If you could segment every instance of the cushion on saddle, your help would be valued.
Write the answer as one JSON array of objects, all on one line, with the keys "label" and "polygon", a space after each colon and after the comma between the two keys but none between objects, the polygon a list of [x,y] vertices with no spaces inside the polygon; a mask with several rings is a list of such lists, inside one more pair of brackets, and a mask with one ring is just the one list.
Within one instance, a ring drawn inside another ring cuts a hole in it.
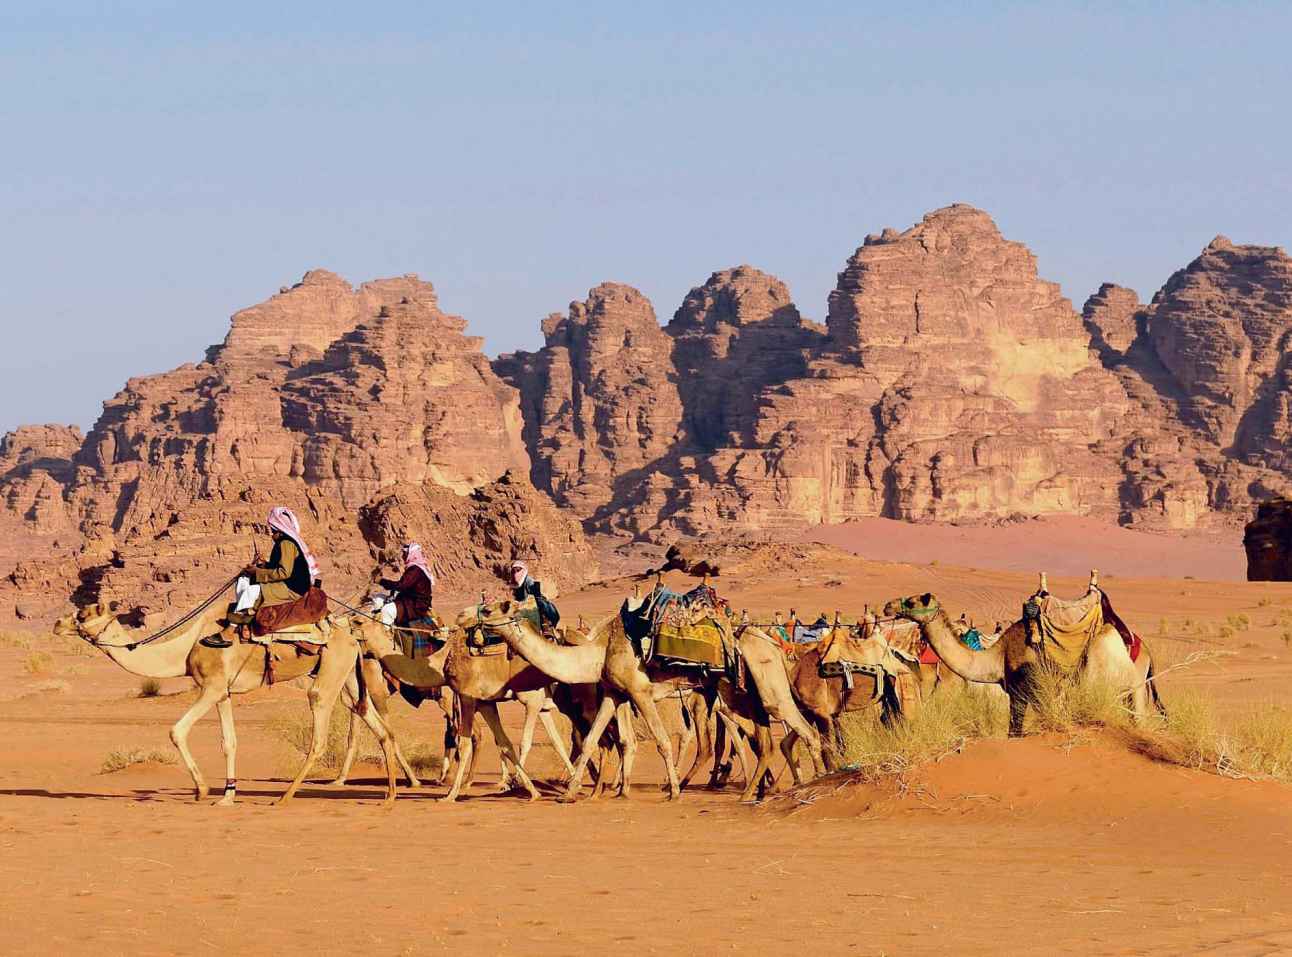
[{"label": "cushion on saddle", "polygon": [[307,626],[316,624],[326,617],[328,606],[328,598],[321,588],[311,587],[304,596],[294,601],[260,607],[256,611],[252,627],[253,634],[259,637],[275,634],[296,626]]},{"label": "cushion on saddle", "polygon": [[921,648],[919,655],[919,661],[921,664],[934,665],[942,661],[932,646],[926,643]]},{"label": "cushion on saddle", "polygon": [[1132,640],[1128,647],[1128,651],[1132,662],[1137,662],[1142,650],[1142,637],[1137,633],[1132,633]]},{"label": "cushion on saddle", "polygon": [[1066,671],[1073,671],[1080,665],[1090,641],[1100,632],[1104,623],[1102,593],[1096,589],[1076,601],[1065,601],[1049,595],[1040,600],[1040,627],[1047,657]]}]

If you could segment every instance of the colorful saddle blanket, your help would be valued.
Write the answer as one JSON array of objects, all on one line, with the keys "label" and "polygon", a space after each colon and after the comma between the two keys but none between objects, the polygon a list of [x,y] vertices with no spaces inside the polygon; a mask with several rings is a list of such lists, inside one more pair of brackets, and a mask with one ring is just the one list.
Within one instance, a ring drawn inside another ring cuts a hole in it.
[{"label": "colorful saddle blanket", "polygon": [[702,585],[683,595],[665,588],[658,588],[636,609],[626,600],[621,608],[621,621],[638,654],[712,668],[723,668],[729,663],[731,642],[728,630],[722,620],[722,602],[711,587]]}]

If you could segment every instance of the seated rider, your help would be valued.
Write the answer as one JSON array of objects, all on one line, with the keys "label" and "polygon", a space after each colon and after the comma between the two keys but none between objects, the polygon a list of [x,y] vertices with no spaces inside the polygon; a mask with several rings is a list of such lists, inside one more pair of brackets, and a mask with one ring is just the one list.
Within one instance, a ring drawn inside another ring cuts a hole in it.
[{"label": "seated rider", "polygon": [[[256,609],[295,601],[303,597],[317,579],[319,572],[316,560],[303,541],[298,520],[290,509],[280,506],[272,509],[267,520],[272,535],[273,545],[268,560],[247,565],[235,584],[236,603],[228,618],[231,624],[249,624],[254,618]],[[228,647],[227,638],[211,644],[215,647]]]},{"label": "seated rider", "polygon": [[405,567],[399,579],[380,578],[379,584],[391,593],[391,598],[379,598],[374,601],[374,609],[385,624],[404,627],[429,618],[432,611],[433,591],[435,577],[426,559],[421,544],[411,541],[403,547],[402,556]]},{"label": "seated rider", "polygon": [[541,591],[541,583],[532,578],[525,563],[514,560],[511,567],[514,600],[522,602],[529,598],[534,598],[537,607],[541,629],[546,632],[555,633],[555,628],[561,618],[556,607]]}]

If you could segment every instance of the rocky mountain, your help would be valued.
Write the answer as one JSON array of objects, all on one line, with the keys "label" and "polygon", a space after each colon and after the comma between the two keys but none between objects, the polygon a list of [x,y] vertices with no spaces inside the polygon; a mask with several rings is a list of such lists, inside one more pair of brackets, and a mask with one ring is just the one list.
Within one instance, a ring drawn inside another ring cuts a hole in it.
[{"label": "rocky mountain", "polygon": [[545,572],[567,587],[594,574],[583,528],[663,541],[680,536],[765,536],[872,514],[929,521],[969,521],[1072,512],[1129,524],[1178,528],[1245,521],[1254,502],[1292,490],[1292,387],[1287,366],[1292,325],[1292,260],[1280,249],[1213,241],[1146,304],[1131,290],[1105,283],[1077,312],[1021,243],[1005,238],[985,212],[957,204],[930,213],[910,229],[869,235],[844,264],[821,325],[804,318],[783,282],[748,265],[716,272],[689,293],[665,326],[641,291],[609,282],[542,322],[543,347],[488,360],[463,320],[440,311],[432,286],[411,275],[354,286],[323,270],[234,317],[228,335],[202,362],[126,383],[87,436],[57,425],[22,428],[0,442],[0,557],[11,569],[0,603],[34,616],[69,593],[130,595],[146,612],[189,600],[229,564],[245,560],[251,528],[271,500],[296,505],[325,546],[339,588],[361,582],[405,534],[421,527],[446,575],[473,589],[486,563],[509,551],[568,557],[580,570]]}]

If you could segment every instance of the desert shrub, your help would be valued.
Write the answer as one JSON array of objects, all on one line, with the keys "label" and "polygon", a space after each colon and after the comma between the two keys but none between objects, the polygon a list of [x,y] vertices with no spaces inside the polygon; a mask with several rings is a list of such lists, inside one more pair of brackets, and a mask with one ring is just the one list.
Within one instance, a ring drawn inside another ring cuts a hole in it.
[{"label": "desert shrub", "polygon": [[1227,624],[1236,631],[1245,631],[1249,629],[1250,625],[1250,619],[1246,614],[1240,613],[1227,616]]},{"label": "desert shrub", "polygon": [[106,774],[120,771],[134,765],[148,762],[172,765],[176,763],[176,756],[171,752],[158,749],[146,749],[136,748],[117,749],[110,752],[105,756],[99,773]]},{"label": "desert shrub", "polygon": [[1007,706],[998,698],[984,693],[984,689],[964,689],[958,691],[937,693],[929,698],[914,717],[885,726],[874,712],[853,712],[844,714],[839,721],[842,744],[842,763],[874,778],[903,771],[959,750],[970,738],[1003,736],[1007,728]]},{"label": "desert shrub", "polygon": [[1074,682],[1056,670],[1042,668],[1037,671],[1027,718],[1029,730],[1068,732],[1085,727],[1098,726],[1121,727],[1131,720],[1131,714],[1119,691],[1107,682],[1091,681]]},{"label": "desert shrub", "polygon": [[1238,721],[1233,733],[1234,745],[1242,768],[1253,773],[1265,775],[1286,781],[1292,781],[1292,709],[1275,703],[1252,709]]},{"label": "desert shrub", "polygon": [[27,673],[36,676],[46,674],[53,670],[54,662],[53,656],[45,651],[33,651],[28,654],[23,663],[24,669]]},{"label": "desert shrub", "polygon": [[[279,716],[270,721],[271,734],[280,739],[302,758],[309,753],[313,730],[313,722],[309,713],[295,712],[291,715]],[[346,751],[349,710],[338,706],[333,709],[325,745],[316,766],[327,769],[339,767]]]},{"label": "desert shrub", "polygon": [[145,678],[140,683],[137,696],[141,698],[150,698],[159,696],[161,692],[161,684],[159,680],[155,678]]},{"label": "desert shrub", "polygon": [[22,650],[27,650],[31,648],[32,644],[32,639],[30,635],[21,632],[13,631],[0,631],[0,647],[15,648]]},{"label": "desert shrub", "polygon": [[1230,624],[1227,623],[1220,626],[1218,633],[1220,638],[1227,638],[1232,637],[1235,633],[1235,628]]},{"label": "desert shrub", "polygon": [[437,776],[443,766],[443,757],[429,744],[425,742],[416,742],[407,747],[401,746],[406,759],[413,769],[419,776],[428,777]]},{"label": "desert shrub", "polygon": [[1281,632],[1280,637],[1284,642],[1286,644],[1292,645],[1292,630],[1285,630]]}]

